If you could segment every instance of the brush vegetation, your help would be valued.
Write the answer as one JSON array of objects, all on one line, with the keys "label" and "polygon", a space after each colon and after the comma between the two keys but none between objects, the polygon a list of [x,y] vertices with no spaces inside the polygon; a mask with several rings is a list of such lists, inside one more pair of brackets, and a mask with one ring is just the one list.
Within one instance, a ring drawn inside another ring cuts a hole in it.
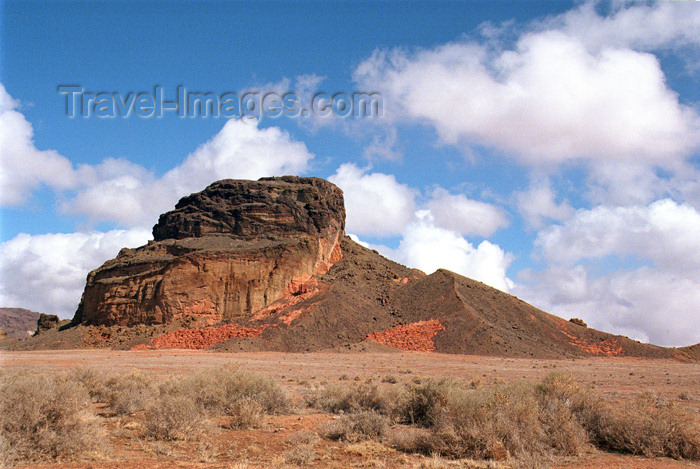
[{"label": "brush vegetation", "polygon": [[[321,440],[332,440],[349,448],[378,448],[434,458],[421,460],[428,464],[451,460],[491,460],[508,467],[545,467],[559,456],[575,456],[594,448],[651,457],[664,456],[679,459],[700,460],[700,427],[696,413],[647,393],[623,404],[608,403],[564,374],[551,374],[538,383],[519,382],[485,387],[476,382],[468,384],[449,380],[420,380],[404,383],[344,382],[306,391],[306,404],[314,410],[338,415],[331,421],[289,436],[292,448],[281,457],[288,464],[307,465],[321,457],[317,450]],[[43,462],[104,459],[109,457],[107,419],[134,422],[131,438],[162,446],[184,440],[209,441],[205,437],[218,429],[238,430],[262,427],[267,415],[293,413],[289,399],[272,378],[224,366],[162,381],[137,371],[115,374],[88,368],[61,374],[32,374],[25,372],[0,372],[0,451],[3,467]]]},{"label": "brush vegetation", "polygon": [[[323,429],[328,438],[355,440],[371,434],[373,438],[380,438],[401,451],[454,458],[505,460],[514,458],[532,467],[532,461],[545,461],[557,456],[575,456],[594,446],[602,449],[651,457],[664,456],[679,459],[700,460],[700,424],[693,413],[650,395],[643,395],[633,402],[618,406],[613,406],[577,384],[570,376],[551,373],[539,384],[521,382],[490,387],[481,387],[448,380],[436,380],[382,388],[370,382],[344,386],[330,385],[309,398],[309,405],[329,412],[344,413],[342,419]],[[387,429],[387,423],[373,427],[357,423],[369,420],[379,422],[379,415],[396,424],[391,431],[374,431],[374,427]],[[365,432],[362,428],[372,428],[372,432]]]}]

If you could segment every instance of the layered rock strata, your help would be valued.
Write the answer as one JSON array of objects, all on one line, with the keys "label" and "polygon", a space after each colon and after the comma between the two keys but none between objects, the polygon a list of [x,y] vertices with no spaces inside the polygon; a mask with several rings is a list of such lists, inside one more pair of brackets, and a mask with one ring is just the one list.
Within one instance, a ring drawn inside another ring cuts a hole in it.
[{"label": "layered rock strata", "polygon": [[162,215],[153,229],[154,240],[137,249],[122,249],[118,256],[90,273],[74,322],[92,325],[166,324],[183,315],[192,315],[207,323],[242,320],[267,307],[285,295],[303,294],[307,283],[315,275],[324,273],[342,257],[340,242],[344,234],[345,212],[342,191],[327,181],[317,178],[281,177],[256,181],[224,180],[213,183],[201,192],[182,198],[173,210]]}]

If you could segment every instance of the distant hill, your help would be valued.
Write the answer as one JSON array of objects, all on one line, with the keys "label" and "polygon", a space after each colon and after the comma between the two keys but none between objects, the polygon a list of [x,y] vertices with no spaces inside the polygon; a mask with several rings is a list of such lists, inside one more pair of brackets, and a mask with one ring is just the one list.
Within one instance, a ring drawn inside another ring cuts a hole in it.
[{"label": "distant hill", "polygon": [[0,307],[0,330],[7,332],[7,337],[17,339],[25,339],[33,334],[37,328],[37,323],[40,313],[35,312],[22,308],[14,308]]}]

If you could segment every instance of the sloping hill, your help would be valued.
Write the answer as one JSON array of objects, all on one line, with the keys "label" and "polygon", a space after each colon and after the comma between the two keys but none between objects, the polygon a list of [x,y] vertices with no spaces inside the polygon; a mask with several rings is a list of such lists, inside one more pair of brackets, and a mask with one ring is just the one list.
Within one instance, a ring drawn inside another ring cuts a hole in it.
[{"label": "sloping hill", "polygon": [[35,312],[22,308],[16,308],[0,307],[0,330],[7,332],[7,337],[17,339],[25,339],[35,332],[37,327],[37,323],[40,313]]},{"label": "sloping hill", "polygon": [[[266,318],[244,324],[248,326],[264,323],[270,325],[255,340],[255,348],[265,350],[306,351],[344,347],[367,340],[405,350],[498,356],[554,358],[592,356],[630,356],[696,360],[697,356],[691,348],[677,349],[654,346],[578,325],[540,310],[517,298],[481,283],[446,270],[439,270],[429,275],[399,265],[345,238],[342,244],[344,257],[326,275],[318,277],[321,286],[317,293],[299,302],[293,299],[281,300],[272,314]],[[217,350],[246,350],[253,342],[248,338],[233,338],[216,345]],[[287,325],[285,318],[296,317]]]}]

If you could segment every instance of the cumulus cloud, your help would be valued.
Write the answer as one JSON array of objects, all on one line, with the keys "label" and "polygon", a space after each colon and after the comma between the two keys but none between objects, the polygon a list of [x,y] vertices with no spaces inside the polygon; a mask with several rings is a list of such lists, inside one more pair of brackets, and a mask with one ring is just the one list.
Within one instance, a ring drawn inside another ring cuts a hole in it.
[{"label": "cumulus cloud", "polygon": [[[645,162],[665,166],[685,157],[700,144],[700,119],[693,109],[680,103],[677,94],[667,87],[658,59],[653,54],[619,45],[611,31],[620,31],[635,18],[646,15],[647,22],[629,29],[631,45],[649,29],[662,22],[666,28],[674,28],[672,19],[683,18],[682,26],[651,42],[658,44],[673,40],[698,41],[697,20],[690,20],[670,5],[657,9],[633,9],[621,11],[609,21],[597,15],[592,7],[582,8],[567,19],[551,20],[550,27],[521,33],[512,48],[505,49],[471,41],[454,42],[428,49],[411,52],[402,49],[378,50],[356,68],[353,78],[364,87],[380,90],[384,94],[387,117],[399,121],[407,120],[427,123],[436,129],[442,141],[449,144],[486,145],[508,153],[531,165],[586,159]],[[599,28],[600,45],[591,48],[586,30]]]},{"label": "cumulus cloud", "polygon": [[444,268],[487,284],[504,291],[510,291],[515,284],[507,277],[506,272],[513,259],[512,255],[503,251],[500,247],[485,240],[476,247],[457,233],[446,229],[436,226],[430,211],[417,211],[416,216],[416,221],[407,227],[397,249],[393,250],[385,247],[376,247],[381,253],[410,267],[417,268],[427,273],[431,273],[440,268]]},{"label": "cumulus cloud", "polygon": [[685,346],[700,343],[700,317],[697,313],[697,306],[700,302],[700,284],[695,276],[681,275],[648,267],[626,270],[620,270],[604,275],[598,275],[586,266],[579,265],[572,267],[553,266],[538,272],[526,271],[521,273],[513,293],[544,310],[565,318],[578,317],[584,319],[590,327],[630,337],[641,341],[664,346]]},{"label": "cumulus cloud", "polygon": [[347,222],[346,227],[348,231],[362,235],[390,236],[402,233],[412,220],[415,209],[415,192],[408,186],[397,182],[395,176],[376,172],[368,174],[368,168],[362,169],[351,163],[347,163],[340,166],[332,176],[327,178],[343,190],[347,215]]},{"label": "cumulus cloud", "polygon": [[689,2],[657,2],[650,4],[633,4],[622,2],[612,6],[613,11],[606,16],[602,16],[596,11],[597,3],[589,1],[570,11],[542,22],[543,26],[549,29],[560,29],[592,46],[603,47],[611,44],[645,50],[650,50],[668,47],[675,48],[700,45],[700,18],[697,14],[696,6]]},{"label": "cumulus cloud", "polygon": [[7,92],[4,86],[0,83],[0,205],[5,206],[18,205],[26,201],[33,191],[43,185],[55,189],[67,189],[75,187],[79,181],[79,177],[70,161],[53,150],[40,150],[35,147],[33,140],[33,130],[31,125],[17,109],[19,102],[11,97]]},{"label": "cumulus cloud", "polygon": [[543,227],[547,221],[561,221],[567,219],[573,215],[574,211],[573,207],[565,200],[557,203],[555,191],[552,188],[548,177],[536,177],[526,191],[515,192],[515,203],[524,220],[529,227],[537,229]]},{"label": "cumulus cloud", "polygon": [[201,190],[213,181],[226,178],[256,179],[265,176],[277,176],[287,174],[298,174],[306,170],[313,156],[302,142],[294,141],[288,133],[276,127],[258,128],[256,124],[248,123],[238,120],[229,120],[217,134],[190,154],[182,163],[166,173],[161,177],[157,177],[140,166],[124,160],[109,159],[97,166],[83,169],[87,174],[87,187],[78,191],[77,195],[62,204],[63,212],[87,215],[92,221],[116,221],[127,226],[135,226],[153,223],[159,214],[171,208],[180,197]]},{"label": "cumulus cloud", "polygon": [[562,224],[549,227],[539,233],[535,243],[547,260],[553,263],[570,265],[584,259],[600,259],[610,255],[633,256],[653,261],[656,267],[685,273],[700,272],[700,213],[687,204],[679,204],[669,199],[664,199],[645,206],[615,207],[599,206],[589,210],[579,210],[574,217]]},{"label": "cumulus cloud", "polygon": [[256,179],[260,177],[303,173],[313,157],[303,142],[296,141],[286,132],[276,127],[260,128],[257,121],[229,120],[219,132],[189,155],[182,163],[160,177],[140,165],[124,159],[107,158],[97,165],[82,165],[76,168],[67,158],[52,150],[37,150],[32,141],[33,131],[32,126],[17,109],[18,104],[0,83],[0,204],[4,206],[22,204],[36,188],[44,185],[60,192],[68,190],[60,208],[64,213],[84,215],[94,222],[109,221],[128,226],[141,226],[153,223],[160,213],[170,208],[180,197],[202,189],[215,180],[226,178]]},{"label": "cumulus cloud", "polygon": [[667,346],[688,345],[700,342],[700,316],[696,313],[700,299],[700,213],[690,205],[664,199],[651,204],[625,207],[599,206],[589,210],[580,210],[563,224],[546,228],[539,233],[535,243],[548,267],[539,272],[523,271],[515,293],[543,309],[559,315],[583,317],[592,327],[627,335],[645,341]]},{"label": "cumulus cloud", "polygon": [[453,231],[462,235],[476,235],[488,237],[498,230],[509,225],[507,216],[501,208],[491,204],[471,199],[461,194],[452,194],[441,188],[435,188],[427,205],[432,215],[435,225]]},{"label": "cumulus cloud", "polygon": [[124,247],[136,247],[145,243],[151,236],[150,231],[142,229],[116,230],[103,233],[99,232],[31,235],[21,234],[10,240],[0,244],[0,304],[7,306],[19,306],[42,312],[59,315],[64,318],[71,317],[77,308],[85,283],[88,272],[114,256]]},{"label": "cumulus cloud", "polygon": [[626,49],[609,48],[593,53],[583,43],[560,32],[548,31],[523,35],[514,49],[493,53],[484,46],[476,43],[453,43],[411,54],[401,50],[377,51],[357,68],[354,78],[365,86],[377,88],[386,94],[387,114],[396,119],[404,118],[425,122],[435,127],[443,141],[453,144],[463,142],[491,146],[513,155],[528,164],[537,165],[584,158],[644,161],[665,165],[667,160],[687,155],[698,143],[699,118],[692,109],[679,103],[677,95],[666,87],[663,73],[655,56]]}]

